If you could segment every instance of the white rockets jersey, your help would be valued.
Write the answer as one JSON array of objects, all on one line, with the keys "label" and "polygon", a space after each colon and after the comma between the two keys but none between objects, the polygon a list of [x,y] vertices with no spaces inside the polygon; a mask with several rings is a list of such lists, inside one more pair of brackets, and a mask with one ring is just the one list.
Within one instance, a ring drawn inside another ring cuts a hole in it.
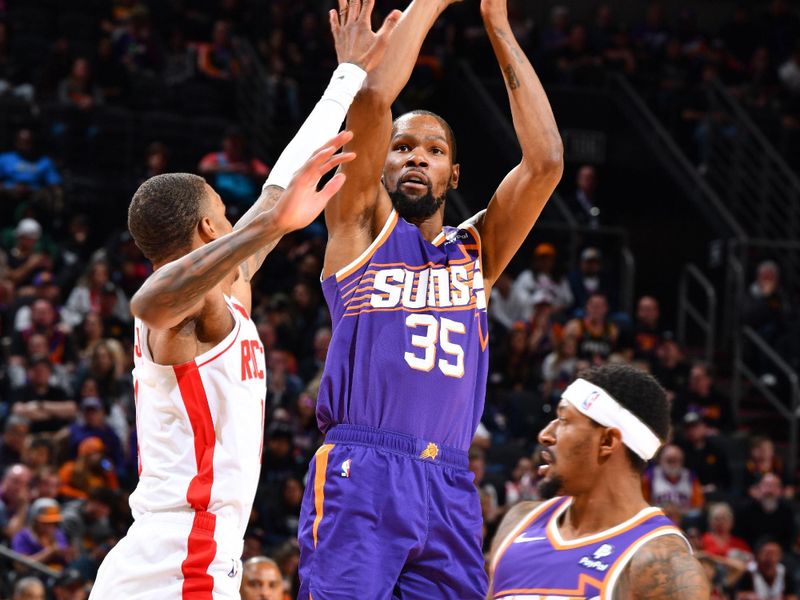
[{"label": "white rockets jersey", "polygon": [[263,437],[266,372],[264,351],[255,326],[244,308],[234,298],[225,298],[235,322],[232,331],[218,345],[187,363],[168,367],[154,363],[147,344],[147,327],[139,319],[135,319],[134,382],[140,482],[129,499],[134,518],[150,513],[169,511],[194,511],[200,515],[206,511],[225,524],[226,534],[242,539],[249,518],[259,478]]}]

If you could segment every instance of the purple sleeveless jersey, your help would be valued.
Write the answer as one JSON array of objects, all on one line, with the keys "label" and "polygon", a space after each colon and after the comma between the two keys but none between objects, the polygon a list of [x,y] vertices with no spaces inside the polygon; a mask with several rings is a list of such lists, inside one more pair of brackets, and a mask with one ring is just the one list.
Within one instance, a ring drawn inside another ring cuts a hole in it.
[{"label": "purple sleeveless jersey", "polygon": [[336,424],[354,424],[397,432],[467,451],[483,410],[488,365],[486,297],[483,286],[479,235],[473,226],[446,227],[432,243],[424,239],[418,228],[402,219],[393,211],[375,242],[356,261],[321,283],[332,316],[333,332],[318,397],[317,416],[320,429],[325,432]]},{"label": "purple sleeveless jersey", "polygon": [[573,500],[569,497],[559,497],[539,505],[501,542],[492,564],[493,576],[493,597],[508,600],[560,600],[564,599],[601,600],[613,600],[614,587],[619,576],[638,548],[654,538],[664,535],[679,535],[685,541],[679,529],[657,508],[649,507],[625,522],[598,534],[568,541],[562,540],[556,523]]}]

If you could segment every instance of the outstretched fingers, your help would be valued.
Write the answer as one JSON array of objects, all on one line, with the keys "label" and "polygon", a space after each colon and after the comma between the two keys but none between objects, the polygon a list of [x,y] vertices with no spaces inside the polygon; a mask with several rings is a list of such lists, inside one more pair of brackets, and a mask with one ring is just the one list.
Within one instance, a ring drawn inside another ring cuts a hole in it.
[{"label": "outstretched fingers", "polygon": [[388,45],[388,41],[391,34],[398,24],[403,15],[401,11],[395,9],[385,18],[381,28],[377,31],[375,43],[384,46]]}]

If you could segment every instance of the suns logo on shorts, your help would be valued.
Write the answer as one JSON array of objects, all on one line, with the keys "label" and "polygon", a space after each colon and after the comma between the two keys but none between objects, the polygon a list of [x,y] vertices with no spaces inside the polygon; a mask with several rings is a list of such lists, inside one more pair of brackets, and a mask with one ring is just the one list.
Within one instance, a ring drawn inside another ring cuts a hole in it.
[{"label": "suns logo on shorts", "polygon": [[425,449],[421,452],[420,457],[421,459],[429,458],[434,461],[437,457],[439,452],[438,446],[434,443],[430,442]]}]

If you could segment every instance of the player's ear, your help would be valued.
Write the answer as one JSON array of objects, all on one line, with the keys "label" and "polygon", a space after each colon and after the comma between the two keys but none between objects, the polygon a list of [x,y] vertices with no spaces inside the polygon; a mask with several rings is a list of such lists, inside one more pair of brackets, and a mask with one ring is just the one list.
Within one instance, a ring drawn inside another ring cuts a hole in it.
[{"label": "player's ear", "polygon": [[449,189],[457,189],[459,184],[460,176],[460,164],[453,164],[451,168],[451,174],[449,186]]},{"label": "player's ear", "polygon": [[608,458],[622,446],[622,439],[620,431],[615,428],[604,428],[602,432],[600,440],[599,453],[601,458]]},{"label": "player's ear", "polygon": [[208,243],[218,238],[220,234],[216,229],[208,216],[202,216],[198,224],[197,231],[199,236],[204,243]]}]

